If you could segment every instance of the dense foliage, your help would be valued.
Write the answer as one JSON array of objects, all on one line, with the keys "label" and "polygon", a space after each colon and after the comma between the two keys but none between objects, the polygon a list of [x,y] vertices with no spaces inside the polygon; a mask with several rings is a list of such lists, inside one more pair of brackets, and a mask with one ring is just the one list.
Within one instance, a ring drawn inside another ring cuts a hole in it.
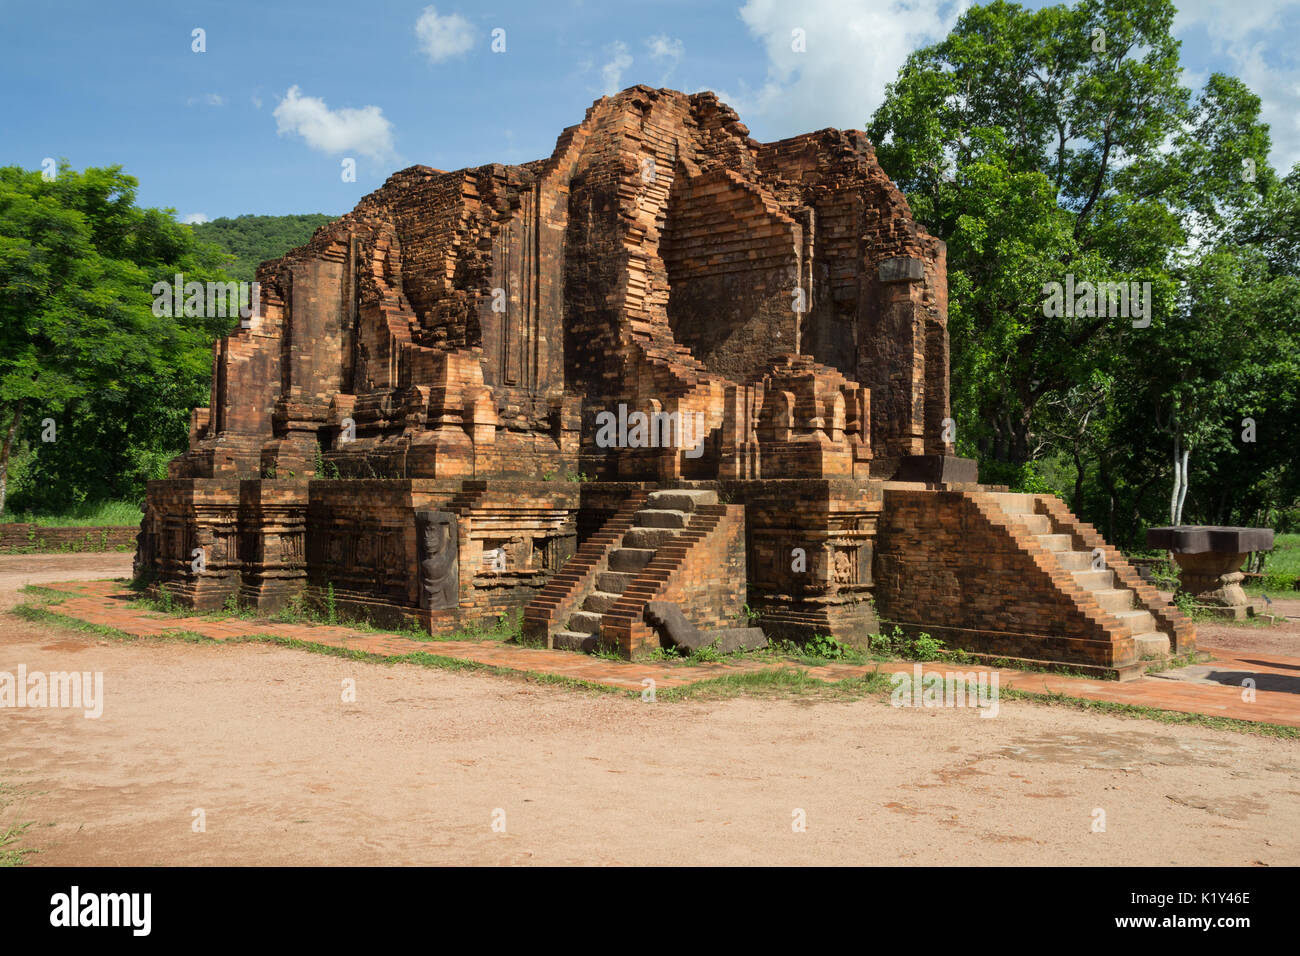
[{"label": "dense foliage", "polygon": [[[79,172],[63,165],[53,179],[15,167],[0,168],[0,511],[67,512],[86,503],[139,498],[146,480],[165,476],[165,463],[186,446],[190,408],[207,403],[213,341],[231,330],[236,318],[155,313],[153,286],[178,274],[197,282],[229,280],[222,268],[231,257],[215,244],[201,241],[190,227],[176,223],[172,210],[140,208],[135,203],[137,181],[116,167]],[[240,239],[238,227],[222,232],[232,248],[272,259],[311,234],[313,217],[291,217],[277,230],[272,217],[240,217],[235,226],[251,218],[251,239]]]},{"label": "dense foliage", "polygon": [[[1300,166],[1283,178],[1268,165],[1269,129],[1259,119],[1260,100],[1235,78],[1214,74],[1197,94],[1183,87],[1170,0],[1090,0],[1032,11],[1001,1],[967,10],[945,41],[911,54],[868,127],[882,164],[909,197],[915,216],[949,244],[953,401],[960,448],[981,458],[982,478],[1029,490],[1054,490],[1121,544],[1139,542],[1143,526],[1171,521],[1296,525],[1300,478],[1290,433],[1300,416],[1300,274],[1295,253],[1300,212]],[[1050,283],[1149,283],[1151,309],[1145,319],[1087,306],[1064,313],[1047,305]]]}]

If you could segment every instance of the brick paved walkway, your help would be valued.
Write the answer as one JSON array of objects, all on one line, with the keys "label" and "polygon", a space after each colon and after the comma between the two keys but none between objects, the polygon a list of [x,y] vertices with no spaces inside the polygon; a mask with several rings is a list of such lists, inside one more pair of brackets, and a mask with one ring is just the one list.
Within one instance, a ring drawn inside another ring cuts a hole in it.
[{"label": "brick paved walkway", "polygon": [[[134,636],[163,636],[176,631],[195,632],[218,641],[241,636],[270,635],[318,645],[388,656],[422,653],[516,671],[561,676],[622,689],[642,690],[644,678],[653,678],[657,689],[678,687],[730,674],[799,667],[812,677],[831,682],[863,676],[878,665],[833,663],[811,666],[754,658],[692,665],[669,661],[626,662],[605,660],[573,652],[518,647],[497,641],[419,641],[390,634],[363,632],[344,626],[274,623],[270,621],[173,616],[141,610],[129,603],[137,596],[115,581],[57,583],[48,586],[69,596],[51,610],[89,623],[107,626]],[[1060,693],[1075,697],[1300,727],[1300,657],[1203,649],[1214,655],[1210,664],[1187,669],[1188,673],[1149,677],[1122,683],[1000,668],[999,686],[1034,693]],[[923,672],[969,671],[975,667],[927,662]],[[1255,701],[1244,701],[1240,681],[1248,676],[1256,679]],[[878,666],[887,673],[913,670],[913,662],[888,662]]]}]

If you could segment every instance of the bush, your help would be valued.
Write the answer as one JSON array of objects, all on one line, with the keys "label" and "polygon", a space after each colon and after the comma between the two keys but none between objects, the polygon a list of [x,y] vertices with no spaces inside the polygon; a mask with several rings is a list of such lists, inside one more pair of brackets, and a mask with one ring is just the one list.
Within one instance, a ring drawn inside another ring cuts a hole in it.
[{"label": "bush", "polygon": [[873,635],[870,640],[870,645],[873,652],[905,659],[921,661],[930,661],[942,659],[949,654],[944,643],[928,634],[923,632],[912,639],[895,624],[890,635],[881,634]]}]

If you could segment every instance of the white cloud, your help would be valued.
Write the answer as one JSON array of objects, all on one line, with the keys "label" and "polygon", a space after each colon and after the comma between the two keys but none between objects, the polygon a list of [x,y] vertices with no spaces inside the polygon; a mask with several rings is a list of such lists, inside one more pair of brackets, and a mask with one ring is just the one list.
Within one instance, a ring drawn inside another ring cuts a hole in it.
[{"label": "white cloud", "polygon": [[381,161],[393,155],[392,123],[383,116],[381,108],[371,105],[359,109],[345,108],[330,110],[321,98],[301,96],[299,86],[293,85],[273,112],[278,124],[277,134],[294,133],[302,136],[308,146],[321,152],[338,154],[352,151]]},{"label": "white cloud", "polygon": [[209,218],[203,213],[197,212],[186,215],[183,219],[182,222],[186,224],[200,224],[208,222]]},{"label": "white cloud", "polygon": [[672,38],[664,34],[651,36],[646,42],[650,58],[665,68],[658,83],[665,85],[684,56],[684,44],[680,39]]},{"label": "white cloud", "polygon": [[622,89],[622,74],[633,64],[633,59],[629,52],[626,44],[621,41],[615,41],[606,48],[606,52],[612,58],[601,67],[602,91],[604,95],[613,95]]},{"label": "white cloud", "polygon": [[475,41],[473,28],[465,18],[455,13],[440,17],[434,5],[425,8],[416,22],[415,30],[421,49],[433,62],[437,63],[462,55],[471,49]]},{"label": "white cloud", "polygon": [[1212,50],[1230,61],[1217,68],[1240,78],[1261,100],[1261,119],[1269,124],[1273,147],[1269,160],[1284,174],[1300,160],[1300,60],[1284,37],[1293,36],[1300,23],[1300,10],[1292,0],[1253,0],[1249,3],[1224,4],[1219,0],[1180,0],[1173,31],[1183,41],[1203,30]]},{"label": "white cloud", "polygon": [[[752,35],[763,44],[767,58],[767,77],[758,90],[741,83],[739,91],[722,97],[744,117],[762,121],[765,138],[778,138],[821,127],[862,128],[883,99],[886,84],[896,78],[897,71],[911,51],[943,39],[969,4],[969,0],[899,0],[864,3],[859,0],[811,0],[798,9],[777,0],[747,0],[739,15]],[[794,30],[802,30],[804,52],[797,52]]]},{"label": "white cloud", "polygon": [[215,93],[208,93],[201,97],[188,97],[186,101],[187,106],[193,106],[201,103],[210,106],[219,107],[225,105],[226,100],[222,95]]}]

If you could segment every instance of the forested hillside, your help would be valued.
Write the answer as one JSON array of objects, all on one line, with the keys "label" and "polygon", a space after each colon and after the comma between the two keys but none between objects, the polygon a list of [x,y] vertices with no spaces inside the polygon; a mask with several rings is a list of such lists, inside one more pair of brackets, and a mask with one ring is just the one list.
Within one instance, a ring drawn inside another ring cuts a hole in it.
[{"label": "forested hillside", "polygon": [[241,281],[250,282],[254,281],[257,265],[266,260],[277,258],[289,250],[308,241],[317,228],[336,217],[323,214],[300,214],[279,216],[243,215],[233,218],[222,218],[192,226],[195,237],[200,241],[214,243],[235,257],[226,270],[233,277]]}]

